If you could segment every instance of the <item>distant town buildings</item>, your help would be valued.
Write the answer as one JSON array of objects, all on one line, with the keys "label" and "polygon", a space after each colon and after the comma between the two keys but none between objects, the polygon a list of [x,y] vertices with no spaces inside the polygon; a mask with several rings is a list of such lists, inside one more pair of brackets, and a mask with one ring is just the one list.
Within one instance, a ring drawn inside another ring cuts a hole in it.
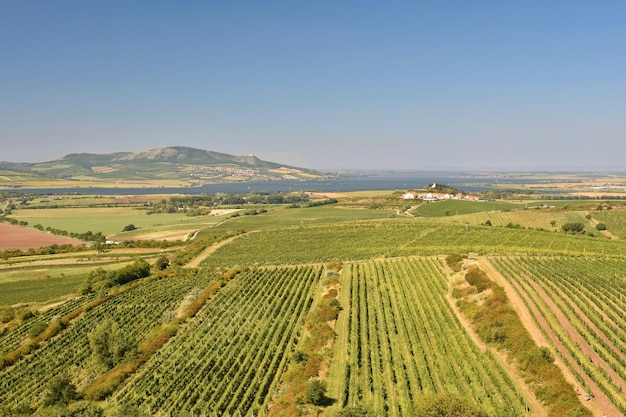
[{"label": "distant town buildings", "polygon": [[451,199],[456,200],[460,200],[479,201],[479,197],[474,195],[467,194],[461,193],[452,194],[444,193],[438,193],[418,191],[409,191],[401,196],[404,200],[416,199],[420,199],[424,201],[436,201],[449,200]]}]

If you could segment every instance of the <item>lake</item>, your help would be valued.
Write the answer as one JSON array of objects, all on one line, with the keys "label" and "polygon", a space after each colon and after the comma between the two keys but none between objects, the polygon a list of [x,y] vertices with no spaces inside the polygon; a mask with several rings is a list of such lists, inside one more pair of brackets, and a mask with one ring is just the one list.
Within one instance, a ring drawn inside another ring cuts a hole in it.
[{"label": "lake", "polygon": [[166,187],[152,188],[73,188],[5,189],[0,192],[20,191],[39,194],[81,194],[102,195],[127,194],[135,195],[148,194],[201,194],[220,193],[247,194],[253,191],[264,192],[314,191],[321,192],[342,192],[372,190],[397,190],[404,191],[412,189],[420,189],[432,183],[445,184],[465,192],[477,192],[491,189],[495,185],[528,183],[541,181],[525,178],[493,177],[473,176],[461,173],[455,174],[409,173],[404,174],[391,173],[387,174],[342,176],[335,178],[315,180],[283,180],[240,182],[216,184],[208,184],[198,187],[170,188]]}]

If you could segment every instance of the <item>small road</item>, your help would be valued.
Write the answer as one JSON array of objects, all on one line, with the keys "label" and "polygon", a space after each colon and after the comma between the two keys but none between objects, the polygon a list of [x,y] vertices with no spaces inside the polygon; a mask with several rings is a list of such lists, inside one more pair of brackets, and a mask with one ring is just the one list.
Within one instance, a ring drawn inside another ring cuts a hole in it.
[{"label": "small road", "polygon": [[[543,328],[553,345],[559,347],[559,352],[564,356],[555,355],[555,363],[562,371],[565,378],[573,387],[579,385],[568,365],[575,367],[578,373],[583,375],[587,385],[595,395],[594,401],[583,401],[583,396],[579,395],[580,402],[591,411],[593,415],[599,417],[605,415],[601,410],[608,411],[607,416],[620,415],[619,411],[606,396],[576,363],[559,341],[555,334],[551,330],[548,324],[531,301],[527,297],[526,302],[516,290],[493,266],[486,257],[478,257],[478,263],[481,269],[495,282],[504,289],[508,299],[527,331],[539,346],[550,346],[540,328]],[[559,321],[568,333],[573,334],[573,329],[567,329],[568,325],[571,326],[565,316],[561,316]],[[562,315],[561,311],[554,304],[550,308],[557,313]],[[532,318],[537,317],[539,324]],[[548,301],[549,297],[543,295]]]},{"label": "small road", "polygon": [[231,242],[237,238],[244,235],[237,235],[226,239],[208,247],[202,252],[188,263],[189,264],[184,265],[184,268],[197,268],[203,260],[209,256],[219,248]]}]

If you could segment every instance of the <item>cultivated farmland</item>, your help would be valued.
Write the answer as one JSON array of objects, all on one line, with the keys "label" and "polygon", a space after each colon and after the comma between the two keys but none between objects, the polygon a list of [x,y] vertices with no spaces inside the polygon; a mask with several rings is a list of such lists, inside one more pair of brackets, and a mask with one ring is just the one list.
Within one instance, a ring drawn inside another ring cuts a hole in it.
[{"label": "cultivated farmland", "polygon": [[31,230],[7,224],[0,223],[0,250],[7,249],[23,249],[36,248],[53,245],[78,245],[84,242],[73,239],[52,235],[48,233]]},{"label": "cultivated farmland", "polygon": [[[553,361],[570,385],[564,388],[582,416],[618,415],[626,410],[623,388],[626,383],[625,299],[626,247],[622,240],[541,227],[552,221],[593,223],[588,217],[591,206],[574,209],[536,209],[451,215],[429,218],[409,216],[397,197],[374,195],[361,208],[353,196],[333,205],[311,206],[262,205],[231,207],[215,216],[186,216],[181,213],[144,215],[137,207],[102,207],[89,215],[89,208],[17,209],[18,216],[38,212],[38,221],[59,222],[59,213],[84,211],[80,229],[90,223],[95,233],[143,218],[158,219],[159,223],[139,223],[141,231],[124,232],[136,240],[161,233],[193,233],[194,239],[171,246],[145,241],[138,246],[104,245],[97,251],[37,254],[7,252],[0,266],[0,282],[3,323],[0,327],[0,414],[48,416],[90,409],[108,416],[133,415],[286,416],[411,416],[422,404],[450,397],[491,416],[555,416],[565,406],[544,401],[541,390],[523,374],[523,366]],[[490,282],[504,287],[507,299],[497,298],[517,312],[519,329],[527,328],[540,353],[520,361],[505,349],[510,324],[494,324],[486,341],[478,317],[463,314],[480,311],[495,292],[465,275],[478,268]],[[95,341],[103,322],[109,326],[111,364],[104,366]],[[149,265],[148,274],[121,279],[119,271],[131,271],[135,265]],[[53,396],[61,382],[70,393],[67,400]],[[493,221],[487,227],[484,215]]]}]

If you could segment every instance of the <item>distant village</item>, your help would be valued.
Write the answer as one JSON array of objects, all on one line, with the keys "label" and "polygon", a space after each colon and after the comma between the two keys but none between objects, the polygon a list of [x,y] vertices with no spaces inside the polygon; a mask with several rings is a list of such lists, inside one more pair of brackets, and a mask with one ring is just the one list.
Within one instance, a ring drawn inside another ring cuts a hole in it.
[{"label": "distant village", "polygon": [[[433,201],[456,200],[479,201],[479,197],[475,195],[465,194],[461,192],[453,193],[443,193],[420,190],[421,191],[409,191],[402,195],[402,199],[409,200],[415,199],[419,199],[425,201]],[[428,187],[431,189],[436,189],[437,185],[435,183]]]}]

